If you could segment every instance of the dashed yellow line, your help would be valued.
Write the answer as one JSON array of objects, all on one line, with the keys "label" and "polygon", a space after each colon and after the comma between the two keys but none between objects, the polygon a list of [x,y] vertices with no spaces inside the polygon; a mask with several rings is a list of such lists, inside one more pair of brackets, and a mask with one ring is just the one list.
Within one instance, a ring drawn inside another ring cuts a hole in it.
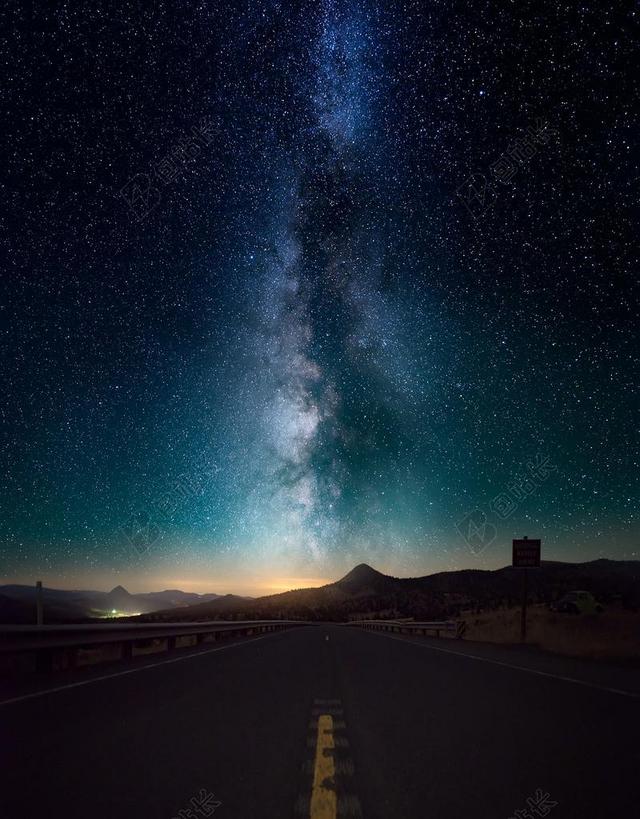
[{"label": "dashed yellow line", "polygon": [[333,717],[328,714],[322,714],[318,719],[314,776],[310,808],[310,819],[336,819],[337,813],[337,798],[335,784],[335,773],[334,752],[335,746],[333,732]]}]

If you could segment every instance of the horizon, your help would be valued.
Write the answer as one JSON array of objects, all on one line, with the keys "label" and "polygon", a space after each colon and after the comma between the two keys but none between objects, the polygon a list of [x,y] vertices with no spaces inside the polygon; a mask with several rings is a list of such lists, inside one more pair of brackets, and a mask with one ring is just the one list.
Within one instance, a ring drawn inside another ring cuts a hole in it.
[{"label": "horizon", "polygon": [[[280,578],[277,583],[274,579],[268,584],[249,586],[240,591],[229,588],[223,584],[216,588],[213,580],[211,587],[203,591],[192,587],[189,581],[176,581],[182,585],[154,585],[144,589],[128,585],[121,579],[112,585],[100,588],[96,586],[62,585],[53,581],[48,583],[42,576],[31,582],[13,579],[0,583],[0,587],[14,585],[35,586],[36,580],[41,580],[44,588],[52,590],[87,592],[110,592],[119,586],[132,595],[169,591],[178,591],[202,595],[213,594],[220,596],[231,595],[255,598],[296,590],[317,588],[337,582],[359,566],[366,566],[383,575],[400,579],[420,578],[447,572],[455,572],[468,570],[497,571],[509,567],[511,563],[510,560],[493,567],[463,566],[456,568],[442,569],[416,574],[401,574],[382,570],[366,561],[362,561],[353,565],[341,574],[333,578],[314,578],[310,577]],[[616,558],[600,555],[586,559],[572,560],[543,556],[542,563],[556,563],[581,564],[600,560],[640,562],[635,556]],[[249,588],[254,589],[253,593],[248,592]]]}]

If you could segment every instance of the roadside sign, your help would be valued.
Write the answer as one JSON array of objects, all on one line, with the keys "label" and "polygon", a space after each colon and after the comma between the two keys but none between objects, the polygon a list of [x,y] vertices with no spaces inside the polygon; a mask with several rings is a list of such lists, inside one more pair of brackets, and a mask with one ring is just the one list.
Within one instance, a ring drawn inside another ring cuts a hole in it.
[{"label": "roadside sign", "polygon": [[513,539],[512,563],[513,567],[522,568],[539,568],[541,559],[541,543],[540,539],[531,539],[526,538],[522,539]]},{"label": "roadside sign", "polygon": [[541,563],[541,543],[540,539],[530,539],[526,536],[522,539],[513,539],[512,544],[512,563],[513,567],[525,569],[522,573],[523,583],[522,594],[521,627],[521,642],[526,643],[527,619],[527,569],[532,568],[539,568]]}]

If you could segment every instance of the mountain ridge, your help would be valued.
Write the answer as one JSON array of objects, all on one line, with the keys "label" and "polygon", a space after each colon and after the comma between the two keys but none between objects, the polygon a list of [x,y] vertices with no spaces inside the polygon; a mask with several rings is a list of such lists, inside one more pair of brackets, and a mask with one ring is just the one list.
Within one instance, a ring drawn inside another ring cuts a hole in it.
[{"label": "mountain ridge", "polygon": [[[166,590],[157,592],[131,593],[120,584],[108,591],[84,590],[68,590],[44,587],[42,592],[47,622],[72,622],[89,618],[106,617],[116,612],[119,616],[124,615],[144,614],[161,609],[172,609],[192,605],[197,602],[210,602],[221,596],[216,594],[200,594],[178,590]],[[8,584],[0,587],[0,622],[6,623],[33,622],[36,599],[36,586],[20,584]]]},{"label": "mountain ridge", "polygon": [[[367,564],[359,564],[338,580],[320,587],[292,590],[253,599],[216,600],[211,603],[204,602],[173,612],[156,612],[147,619],[205,619],[209,618],[266,619],[281,617],[344,621],[356,616],[412,617],[430,619],[458,616],[463,609],[518,605],[521,598],[522,570],[509,566],[494,570],[468,569],[409,578],[398,578],[383,574]],[[625,605],[640,606],[640,561],[600,560],[580,563],[546,562],[539,568],[528,572],[530,596],[533,601],[550,602],[572,589],[587,587],[605,602],[619,598]]]},{"label": "mountain ridge", "polygon": [[[235,619],[271,619],[281,617],[324,620],[346,620],[354,616],[411,617],[430,619],[456,616],[463,610],[471,608],[494,608],[501,605],[518,605],[521,595],[521,570],[508,566],[497,569],[464,569],[415,577],[402,578],[384,574],[365,563],[360,563],[339,579],[323,586],[298,589],[252,598],[232,594],[218,595],[169,590],[132,594],[119,584],[108,592],[43,589],[46,622],[71,622],[98,616],[107,617],[115,609],[121,614],[146,620]],[[640,561],[621,561],[599,558],[587,562],[543,561],[540,569],[530,570],[528,574],[531,600],[549,602],[572,589],[586,588],[604,601],[619,600],[624,605],[640,607]],[[33,622],[35,606],[35,586],[8,585],[0,586],[0,622]]]}]

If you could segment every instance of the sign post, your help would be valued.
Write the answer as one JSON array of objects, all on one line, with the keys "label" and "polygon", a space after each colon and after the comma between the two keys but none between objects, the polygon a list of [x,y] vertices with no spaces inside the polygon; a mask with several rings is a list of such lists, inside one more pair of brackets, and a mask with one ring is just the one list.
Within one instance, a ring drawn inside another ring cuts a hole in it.
[{"label": "sign post", "polygon": [[526,536],[522,539],[514,539],[512,543],[512,564],[514,568],[523,568],[523,591],[521,617],[521,643],[526,642],[526,623],[527,607],[528,585],[528,568],[540,568],[541,543],[540,539],[530,539]]}]

